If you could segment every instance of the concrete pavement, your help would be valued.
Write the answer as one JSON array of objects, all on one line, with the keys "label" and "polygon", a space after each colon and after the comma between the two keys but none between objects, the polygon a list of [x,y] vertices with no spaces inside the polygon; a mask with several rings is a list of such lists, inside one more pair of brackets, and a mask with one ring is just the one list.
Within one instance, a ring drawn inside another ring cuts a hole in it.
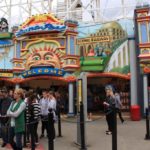
[{"label": "concrete pavement", "polygon": [[[135,122],[128,120],[127,119],[123,125],[120,121],[119,119],[118,122],[118,150],[149,150],[150,148],[150,140],[148,141],[144,140],[145,134],[145,120],[140,120],[142,121]],[[112,150],[111,145],[112,147],[111,137],[113,136],[109,135],[106,135],[105,132],[107,129],[106,122],[104,117],[102,117],[102,118],[95,121],[86,123],[87,142],[88,146],[88,150]],[[63,132],[63,138],[56,138],[55,145],[55,150],[77,150],[78,147],[73,143],[76,141],[76,123],[67,122],[63,122],[62,125],[62,130],[63,128],[62,134]],[[48,150],[47,143],[46,139],[41,142],[43,143],[45,147],[43,148],[46,150]]]},{"label": "concrete pavement", "polygon": [[[149,150],[150,148],[150,140],[144,140],[145,134],[145,120],[143,120],[135,122],[131,121],[127,118],[124,124],[122,124],[119,119],[118,122],[118,150]],[[86,125],[87,142],[88,146],[88,150],[112,150],[111,145],[112,144],[111,139],[112,135],[106,135],[105,132],[107,129],[106,120],[105,122],[105,117],[101,117],[96,120],[91,122],[87,122]],[[76,127],[77,129],[76,120],[74,119],[65,119],[62,123],[62,133],[63,137],[61,138],[56,138],[55,143],[55,150],[77,150],[78,148],[75,143],[76,139]],[[48,142],[47,138],[44,138],[40,140],[40,144],[44,147],[44,150],[48,150]],[[55,124],[56,126],[56,133],[57,131],[57,124]],[[39,134],[40,132],[40,125],[39,127]],[[4,150],[3,148],[0,148],[0,150]],[[6,148],[4,149],[7,150]]]}]

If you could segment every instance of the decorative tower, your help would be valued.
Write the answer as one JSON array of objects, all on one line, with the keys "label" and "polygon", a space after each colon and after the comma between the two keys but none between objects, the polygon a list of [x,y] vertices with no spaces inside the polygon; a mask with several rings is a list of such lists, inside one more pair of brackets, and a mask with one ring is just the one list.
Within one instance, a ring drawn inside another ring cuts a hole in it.
[{"label": "decorative tower", "polygon": [[65,33],[66,37],[66,55],[64,59],[65,61],[64,66],[63,68],[67,69],[69,71],[73,71],[78,68],[80,67],[79,60],[79,55],[77,54],[76,47],[76,38],[78,33],[77,30],[78,22],[70,20],[66,20],[68,21],[65,21],[65,24],[67,28]]},{"label": "decorative tower", "polygon": [[11,61],[13,64],[13,72],[18,73],[22,72],[23,71],[24,71],[23,61],[25,61],[21,58],[20,57],[20,52],[21,54],[20,50],[21,46],[21,41],[16,41],[18,40],[14,39],[14,44],[15,42],[14,47],[14,57]]},{"label": "decorative tower", "polygon": [[[149,107],[148,106],[148,74],[150,74],[150,9],[149,5],[144,5],[142,6],[137,6],[136,10],[135,11],[135,34],[137,47],[137,54],[138,58],[137,60],[140,64],[140,66],[138,70],[139,74],[138,85],[137,84],[138,92],[138,96],[140,99],[139,103],[142,107],[144,102],[144,110],[144,111],[141,112],[145,112],[145,108]],[[143,91],[141,90],[142,86],[144,88]],[[143,97],[144,96],[144,101],[142,101]],[[142,74],[143,76],[143,81],[142,78]],[[143,94],[144,92],[144,95]]]}]

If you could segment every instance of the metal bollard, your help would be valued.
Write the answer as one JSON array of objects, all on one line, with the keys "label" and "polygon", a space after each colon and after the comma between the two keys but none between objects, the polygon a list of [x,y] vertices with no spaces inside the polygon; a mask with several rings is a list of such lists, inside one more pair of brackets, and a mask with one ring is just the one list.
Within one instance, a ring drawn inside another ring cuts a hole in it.
[{"label": "metal bollard", "polygon": [[48,145],[49,149],[47,150],[54,150],[54,140],[55,136],[54,125],[54,121],[52,109],[49,109],[48,120]]},{"label": "metal bollard", "polygon": [[150,135],[149,122],[149,111],[147,107],[146,110],[146,133],[145,138],[146,140],[150,139]]},{"label": "metal bollard", "polygon": [[62,137],[61,126],[61,119],[60,110],[60,106],[58,106],[58,115],[57,113],[58,117],[58,137]]},{"label": "metal bollard", "polygon": [[85,143],[85,130],[84,117],[84,109],[82,101],[80,104],[80,125],[81,139],[81,150],[87,150]]},{"label": "metal bollard", "polygon": [[30,126],[31,134],[31,150],[35,150],[35,138],[34,135],[35,137],[33,130],[34,132],[34,126],[32,122],[29,126]]},{"label": "metal bollard", "polygon": [[114,120],[113,125],[112,138],[112,150],[117,150],[117,115],[115,105],[113,107],[113,122]]},{"label": "metal bollard", "polygon": [[26,112],[25,115],[25,129],[23,137],[23,147],[24,147],[28,146],[26,144],[26,139],[27,135],[26,137],[27,133],[25,132],[27,132],[26,119]]}]

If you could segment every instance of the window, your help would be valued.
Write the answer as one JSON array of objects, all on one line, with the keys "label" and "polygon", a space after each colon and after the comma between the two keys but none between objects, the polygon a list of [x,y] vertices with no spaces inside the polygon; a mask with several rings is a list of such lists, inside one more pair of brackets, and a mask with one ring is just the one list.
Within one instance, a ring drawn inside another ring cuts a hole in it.
[{"label": "window", "polygon": [[121,53],[119,53],[118,56],[118,65],[121,66]]},{"label": "window", "polygon": [[141,31],[141,42],[144,43],[148,42],[148,33],[146,25],[146,23],[141,23],[140,27]]},{"label": "window", "polygon": [[72,55],[76,54],[75,53],[74,40],[74,39],[72,36],[70,39],[70,54]]},{"label": "window", "polygon": [[84,56],[84,49],[82,45],[80,48],[80,55],[81,57]]}]

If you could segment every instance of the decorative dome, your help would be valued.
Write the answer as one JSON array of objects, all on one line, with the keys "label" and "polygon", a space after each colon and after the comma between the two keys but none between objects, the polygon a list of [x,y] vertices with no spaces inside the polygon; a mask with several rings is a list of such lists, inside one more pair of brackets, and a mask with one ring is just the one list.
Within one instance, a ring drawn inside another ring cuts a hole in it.
[{"label": "decorative dome", "polygon": [[103,25],[101,29],[112,28],[116,28],[122,30],[123,30],[123,29],[119,23],[114,21],[112,22],[110,22]]}]

